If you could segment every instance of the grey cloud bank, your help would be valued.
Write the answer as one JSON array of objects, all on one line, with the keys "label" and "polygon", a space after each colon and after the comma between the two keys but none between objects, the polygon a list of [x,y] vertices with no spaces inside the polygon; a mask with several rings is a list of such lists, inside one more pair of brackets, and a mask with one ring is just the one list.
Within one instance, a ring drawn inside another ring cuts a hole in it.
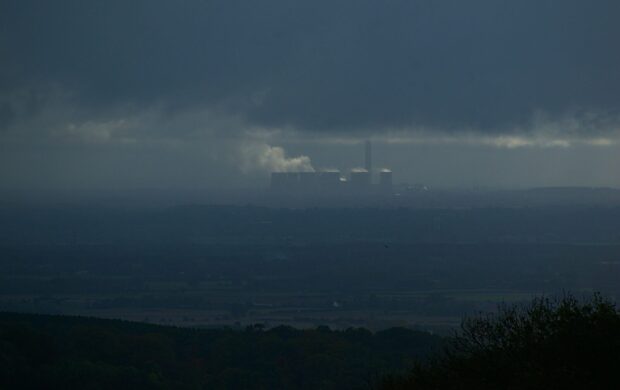
[{"label": "grey cloud bank", "polygon": [[[620,185],[620,179],[609,164],[618,164],[620,120],[620,52],[616,47],[620,32],[620,3],[613,1],[544,0],[502,1],[481,0],[309,1],[272,0],[260,1],[213,0],[104,2],[70,0],[53,2],[23,0],[0,3],[0,186],[72,186],[79,182],[94,186],[193,186],[205,181],[217,186],[261,184],[267,170],[312,169],[318,165],[346,169],[360,164],[350,161],[360,139],[372,138],[392,161],[397,178],[459,185],[476,180],[505,185],[551,184]],[[451,170],[452,156],[468,156],[470,170]],[[550,167],[533,173],[524,159]],[[484,168],[490,164],[506,174],[496,174]]]}]

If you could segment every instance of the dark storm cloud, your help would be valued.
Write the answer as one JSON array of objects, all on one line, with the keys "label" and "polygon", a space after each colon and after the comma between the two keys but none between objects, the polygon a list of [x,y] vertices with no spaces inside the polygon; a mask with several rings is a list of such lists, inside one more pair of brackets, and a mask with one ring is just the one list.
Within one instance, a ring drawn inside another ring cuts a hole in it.
[{"label": "dark storm cloud", "polygon": [[[538,0],[501,1],[497,0],[394,0],[390,1],[338,0],[295,1],[291,0],[239,1],[231,0],[53,1],[15,0],[0,4],[0,91],[30,91],[52,84],[72,93],[72,103],[93,114],[123,107],[143,108],[158,104],[171,114],[194,106],[238,116],[255,125],[286,126],[302,130],[348,131],[356,129],[420,126],[450,130],[463,128],[484,131],[503,131],[526,124],[537,110],[558,117],[568,112],[593,112],[616,115],[620,106],[620,52],[616,46],[620,36],[620,3],[616,1]],[[16,111],[8,97],[0,106],[0,125],[15,121]]]}]

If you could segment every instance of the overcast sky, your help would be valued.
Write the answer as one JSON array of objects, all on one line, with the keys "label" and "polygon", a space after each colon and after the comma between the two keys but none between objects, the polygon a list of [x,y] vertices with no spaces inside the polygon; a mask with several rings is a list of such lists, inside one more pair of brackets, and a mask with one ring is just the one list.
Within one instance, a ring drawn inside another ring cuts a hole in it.
[{"label": "overcast sky", "polygon": [[364,139],[373,139],[376,167],[392,167],[396,181],[419,182],[439,186],[486,186],[515,187],[557,185],[620,186],[620,3],[616,0],[261,0],[134,0],[130,1],[44,0],[1,0],[0,5],[0,188],[188,188],[266,186],[270,170],[338,168],[346,170],[362,165]]}]

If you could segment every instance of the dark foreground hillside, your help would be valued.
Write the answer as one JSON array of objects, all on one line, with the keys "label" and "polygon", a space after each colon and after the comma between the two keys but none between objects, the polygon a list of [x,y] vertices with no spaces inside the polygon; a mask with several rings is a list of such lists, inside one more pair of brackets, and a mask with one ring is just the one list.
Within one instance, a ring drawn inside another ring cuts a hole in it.
[{"label": "dark foreground hillside", "polygon": [[244,330],[176,328],[112,320],[59,316],[0,313],[0,389],[7,389],[224,389],[335,389],[366,388],[382,374],[398,372],[411,366],[413,359],[426,356],[443,341],[438,337],[422,332],[396,328],[375,333],[362,329],[335,331],[320,327],[313,330],[300,330],[284,327],[265,330],[259,327],[248,328]]},{"label": "dark foreground hillside", "polygon": [[596,295],[591,300],[579,301],[570,295],[558,300],[536,299],[526,306],[504,306],[497,313],[464,319],[461,331],[451,338],[441,338],[428,333],[398,328],[372,333],[363,329],[331,330],[325,327],[308,330],[280,327],[267,330],[257,325],[243,330],[177,328],[122,321],[75,317],[7,313],[0,313],[0,389],[341,389],[380,388],[384,390],[469,389],[618,389],[616,373],[620,363],[620,314],[613,303]]}]

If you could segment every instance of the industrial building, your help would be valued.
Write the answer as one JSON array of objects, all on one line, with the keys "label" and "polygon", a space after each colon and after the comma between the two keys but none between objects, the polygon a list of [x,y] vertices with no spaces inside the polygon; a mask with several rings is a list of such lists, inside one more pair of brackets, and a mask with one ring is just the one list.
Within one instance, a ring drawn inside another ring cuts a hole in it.
[{"label": "industrial building", "polygon": [[366,194],[377,193],[386,194],[392,192],[393,182],[393,178],[392,171],[388,169],[383,169],[379,171],[379,183],[373,184],[372,147],[370,141],[366,141],[364,145],[365,147],[364,160],[364,168],[355,168],[351,169],[348,179],[342,176],[340,171],[332,169],[330,170],[306,172],[271,172],[271,190],[280,193],[327,194]]},{"label": "industrial building", "polygon": [[379,174],[379,185],[383,191],[387,190],[391,191],[393,186],[393,178],[392,171],[388,169],[382,169]]},{"label": "industrial building", "polygon": [[371,174],[369,170],[363,169],[353,169],[350,173],[350,179],[349,181],[351,188],[360,190],[369,188],[371,184]]}]

